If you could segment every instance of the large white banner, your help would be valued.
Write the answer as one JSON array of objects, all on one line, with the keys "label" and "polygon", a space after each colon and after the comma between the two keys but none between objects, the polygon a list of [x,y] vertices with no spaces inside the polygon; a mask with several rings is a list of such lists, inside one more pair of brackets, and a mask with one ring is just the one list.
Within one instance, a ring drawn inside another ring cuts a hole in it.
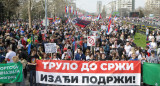
[{"label": "large white banner", "polygon": [[136,86],[140,86],[140,84],[141,74],[139,73],[125,73],[127,74],[123,73],[119,73],[115,74],[114,73],[108,74],[98,74],[88,73],[84,74],[78,73],[57,73],[45,72],[37,71],[36,74],[37,77],[38,75],[36,82],[41,83],[60,85],[100,85],[111,86],[116,85],[118,86],[123,85],[127,86],[131,85]]},{"label": "large white banner", "polygon": [[94,85],[98,85],[115,86],[115,85],[120,86],[140,86],[141,80],[141,62],[139,61],[88,61],[78,61],[52,60],[37,60],[36,71],[36,82],[39,83],[49,84],[56,85],[90,85],[90,86]]},{"label": "large white banner", "polygon": [[101,30],[106,30],[108,28],[104,25],[101,25]]},{"label": "large white banner", "polygon": [[46,43],[44,44],[45,48],[45,53],[56,53],[57,52],[56,43]]}]

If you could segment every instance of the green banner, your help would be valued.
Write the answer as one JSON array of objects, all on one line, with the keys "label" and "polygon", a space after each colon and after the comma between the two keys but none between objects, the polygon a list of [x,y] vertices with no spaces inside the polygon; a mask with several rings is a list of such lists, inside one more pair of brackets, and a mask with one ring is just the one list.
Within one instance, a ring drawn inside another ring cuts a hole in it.
[{"label": "green banner", "polygon": [[11,83],[18,82],[22,82],[23,78],[23,74],[22,73],[23,67],[21,63],[19,62],[15,63],[10,63],[4,64],[0,64],[0,83]]},{"label": "green banner", "polygon": [[147,84],[152,85],[160,86],[160,64],[146,63],[144,63],[143,66],[143,82]]}]

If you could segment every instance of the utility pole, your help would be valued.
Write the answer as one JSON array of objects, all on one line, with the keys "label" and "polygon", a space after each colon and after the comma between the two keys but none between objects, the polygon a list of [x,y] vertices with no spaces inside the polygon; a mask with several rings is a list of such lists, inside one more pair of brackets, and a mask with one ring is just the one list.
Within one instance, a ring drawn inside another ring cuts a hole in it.
[{"label": "utility pole", "polygon": [[32,25],[31,16],[31,0],[29,0],[28,5],[28,11],[29,23],[29,29],[31,30],[32,29]]},{"label": "utility pole", "polygon": [[47,0],[45,0],[45,28],[47,31]]}]

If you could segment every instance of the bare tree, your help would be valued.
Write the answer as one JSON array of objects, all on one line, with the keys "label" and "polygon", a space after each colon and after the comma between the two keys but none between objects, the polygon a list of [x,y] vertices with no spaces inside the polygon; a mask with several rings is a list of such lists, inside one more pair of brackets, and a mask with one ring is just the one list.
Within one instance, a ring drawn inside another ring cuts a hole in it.
[{"label": "bare tree", "polygon": [[104,4],[102,11],[102,17],[105,18],[106,16],[106,11],[105,6]]},{"label": "bare tree", "polygon": [[5,16],[8,20],[9,18],[9,22],[10,20],[13,16],[14,15],[16,14],[16,10],[19,5],[19,1],[17,0],[1,0],[2,3],[4,7],[5,12]]}]

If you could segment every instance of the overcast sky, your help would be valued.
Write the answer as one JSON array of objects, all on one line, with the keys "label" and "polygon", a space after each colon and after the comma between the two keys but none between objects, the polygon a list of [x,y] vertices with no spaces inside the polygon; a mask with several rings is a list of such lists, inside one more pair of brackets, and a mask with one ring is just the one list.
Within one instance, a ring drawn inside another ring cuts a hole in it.
[{"label": "overcast sky", "polygon": [[[112,0],[75,0],[76,4],[78,8],[82,9],[82,10],[85,10],[89,12],[96,12],[96,8],[97,6],[96,5],[97,5],[97,1],[102,1],[102,3],[103,5],[107,5],[108,3],[111,2]],[[141,6],[141,7],[144,7],[144,4],[145,4],[145,0],[135,0],[135,6],[137,8]],[[114,1],[114,0],[113,0]]]}]

